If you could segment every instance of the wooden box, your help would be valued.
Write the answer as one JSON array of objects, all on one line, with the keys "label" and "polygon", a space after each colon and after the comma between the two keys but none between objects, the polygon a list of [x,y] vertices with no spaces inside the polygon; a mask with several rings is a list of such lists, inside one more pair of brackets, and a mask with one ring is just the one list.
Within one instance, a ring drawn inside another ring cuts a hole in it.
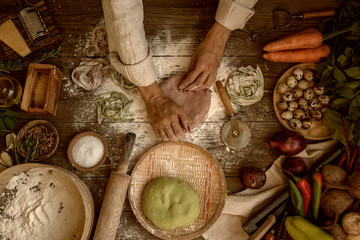
[{"label": "wooden box", "polygon": [[62,77],[62,73],[57,66],[53,65],[46,64],[30,63],[29,66],[21,105],[21,109],[31,114],[48,115],[55,116],[56,114],[61,84]]}]

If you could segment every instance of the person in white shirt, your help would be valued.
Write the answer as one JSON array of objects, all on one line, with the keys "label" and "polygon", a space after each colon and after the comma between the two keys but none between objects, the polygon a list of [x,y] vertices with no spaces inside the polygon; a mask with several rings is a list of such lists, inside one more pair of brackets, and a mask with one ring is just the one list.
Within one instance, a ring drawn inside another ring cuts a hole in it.
[{"label": "person in white shirt", "polygon": [[[126,77],[138,87],[146,106],[151,125],[157,137],[162,140],[176,140],[185,138],[185,134],[183,130],[190,131],[188,119],[182,108],[170,99],[164,96],[158,84],[151,52],[146,41],[143,20],[144,17],[142,0],[102,0],[106,28],[108,33],[109,49],[109,59],[114,68]],[[254,13],[253,7],[258,0],[220,0],[215,18],[215,22],[208,32],[204,39],[197,48],[192,56],[189,69],[185,78],[179,86],[179,91],[199,91],[211,87],[215,80],[226,43],[232,31],[236,29],[242,29]]]}]

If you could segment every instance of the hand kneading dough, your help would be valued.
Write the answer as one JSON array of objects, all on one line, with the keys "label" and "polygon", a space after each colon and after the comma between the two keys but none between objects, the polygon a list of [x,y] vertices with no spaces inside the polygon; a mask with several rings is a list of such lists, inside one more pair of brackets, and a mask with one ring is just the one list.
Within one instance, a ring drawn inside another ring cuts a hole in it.
[{"label": "hand kneading dough", "polygon": [[161,83],[161,88],[164,94],[169,98],[182,107],[187,115],[190,121],[190,129],[192,130],[198,126],[204,119],[208,113],[210,108],[211,102],[211,94],[209,89],[205,91],[191,92],[192,91],[187,92],[179,91],[178,88],[185,74],[179,74],[181,75],[176,75]]},{"label": "hand kneading dough", "polygon": [[145,188],[143,196],[143,210],[145,215],[159,228],[165,230],[170,230],[187,226],[194,222],[200,214],[200,207],[199,198],[196,192],[192,187],[177,179],[166,177],[158,178],[149,183]]}]

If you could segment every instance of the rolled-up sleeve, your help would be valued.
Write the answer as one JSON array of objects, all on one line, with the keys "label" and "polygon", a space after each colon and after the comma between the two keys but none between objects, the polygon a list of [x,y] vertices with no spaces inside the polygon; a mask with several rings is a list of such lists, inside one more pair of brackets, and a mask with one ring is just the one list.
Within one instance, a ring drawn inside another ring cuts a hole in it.
[{"label": "rolled-up sleeve", "polygon": [[109,49],[110,53],[109,58],[111,63],[114,68],[129,79],[133,83],[138,86],[147,86],[153,83],[156,79],[156,74],[151,52],[146,41],[143,21],[144,17],[142,0],[102,0],[105,22],[108,35]]},{"label": "rolled-up sleeve", "polygon": [[216,21],[225,27],[231,30],[240,29],[244,28],[247,21],[253,16],[255,12],[253,8],[257,1],[258,0],[220,0],[219,3],[215,18]]}]

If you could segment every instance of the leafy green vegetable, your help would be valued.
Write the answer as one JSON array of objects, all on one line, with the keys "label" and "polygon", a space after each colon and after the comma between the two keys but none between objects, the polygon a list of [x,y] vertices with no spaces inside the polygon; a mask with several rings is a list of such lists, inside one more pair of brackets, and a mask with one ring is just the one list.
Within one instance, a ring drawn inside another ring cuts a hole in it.
[{"label": "leafy green vegetable", "polygon": [[344,159],[346,159],[346,169],[350,172],[360,169],[359,156],[358,152],[360,145],[360,80],[360,2],[356,0],[343,1],[343,5],[334,17],[325,19],[320,29],[327,44],[331,46],[332,53],[327,59],[316,66],[317,71],[321,73],[321,78],[318,84],[325,87],[325,90],[332,100],[332,104],[325,113],[324,119],[324,123],[332,132],[331,137],[340,141],[346,147],[346,151]]},{"label": "leafy green vegetable", "polygon": [[20,114],[14,111],[10,110],[10,108],[0,107],[0,135],[1,137],[5,137],[10,131],[15,130],[15,120],[19,118],[20,118]]}]

